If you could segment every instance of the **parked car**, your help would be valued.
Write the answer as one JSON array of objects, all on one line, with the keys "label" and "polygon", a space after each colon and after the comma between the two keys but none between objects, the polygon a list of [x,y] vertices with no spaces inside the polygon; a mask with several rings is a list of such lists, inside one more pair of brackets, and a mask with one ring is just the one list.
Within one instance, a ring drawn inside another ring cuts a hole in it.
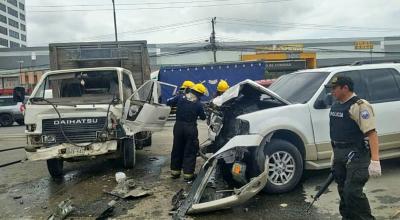
[{"label": "parked car", "polygon": [[0,97],[0,122],[1,126],[9,126],[13,125],[14,122],[16,122],[20,125],[24,125],[24,118],[23,114],[24,108],[24,103],[15,101],[12,96],[4,96]]},{"label": "parked car", "polygon": [[191,213],[206,211],[232,206],[247,200],[262,190],[269,193],[283,193],[294,189],[300,181],[304,170],[315,170],[329,167],[332,150],[329,133],[329,115],[330,107],[333,101],[329,90],[323,86],[330,82],[334,76],[342,75],[351,77],[355,84],[355,93],[361,98],[368,100],[373,106],[377,122],[377,127],[380,143],[380,159],[400,158],[400,126],[396,119],[400,110],[400,64],[370,64],[368,65],[344,66],[297,71],[281,77],[267,89],[249,79],[232,87],[221,96],[214,99],[211,107],[213,112],[209,124],[209,137],[210,141],[202,150],[203,155],[209,152],[213,153],[207,160],[194,183],[191,190],[179,210]]}]

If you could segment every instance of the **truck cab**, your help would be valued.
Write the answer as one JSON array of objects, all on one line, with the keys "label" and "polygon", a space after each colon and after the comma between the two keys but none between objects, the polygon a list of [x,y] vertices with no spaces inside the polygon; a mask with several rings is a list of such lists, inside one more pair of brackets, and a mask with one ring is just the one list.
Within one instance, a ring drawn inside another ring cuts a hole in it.
[{"label": "truck cab", "polygon": [[129,168],[134,167],[136,148],[140,149],[144,146],[135,146],[135,137],[162,130],[170,112],[170,107],[159,103],[161,87],[167,85],[154,81],[147,81],[137,90],[131,71],[118,67],[103,67],[99,68],[73,69],[66,70],[50,71],[44,75],[33,91],[26,105],[25,118],[27,141],[26,152],[29,160],[46,160],[50,174],[55,177],[63,174],[63,161],[76,161],[101,156],[121,157],[124,167]]}]

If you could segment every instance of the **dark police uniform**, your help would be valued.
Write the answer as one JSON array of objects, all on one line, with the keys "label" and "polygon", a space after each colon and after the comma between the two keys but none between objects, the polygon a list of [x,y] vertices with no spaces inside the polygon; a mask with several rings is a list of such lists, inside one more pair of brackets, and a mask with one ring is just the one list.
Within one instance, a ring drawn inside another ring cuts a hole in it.
[{"label": "dark police uniform", "polygon": [[171,171],[179,171],[183,170],[184,175],[189,176],[193,175],[195,170],[196,158],[199,149],[197,123],[197,119],[205,120],[206,117],[203,106],[198,96],[191,92],[178,95],[166,101],[169,106],[177,106],[176,117],[176,122],[173,131],[174,136],[173,141],[173,148],[171,154]]},{"label": "dark police uniform", "polygon": [[[369,149],[364,141],[365,134],[371,131],[375,130],[375,121],[373,109],[367,101],[361,99],[354,95],[347,101],[343,103],[337,102],[331,107],[330,116],[330,134],[334,155],[332,169],[335,180],[338,185],[338,190],[340,197],[340,205],[339,209],[340,213],[344,219],[376,219],[372,216],[368,200],[362,189],[369,178],[368,167],[371,159]],[[351,151],[355,152],[353,157],[349,160],[349,156]]]}]

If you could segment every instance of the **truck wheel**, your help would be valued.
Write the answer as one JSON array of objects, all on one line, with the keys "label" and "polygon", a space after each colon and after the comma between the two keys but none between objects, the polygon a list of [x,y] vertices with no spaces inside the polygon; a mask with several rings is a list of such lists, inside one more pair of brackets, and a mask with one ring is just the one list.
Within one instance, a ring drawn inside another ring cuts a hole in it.
[{"label": "truck wheel", "polygon": [[147,131],[143,131],[135,134],[135,141],[136,149],[143,149],[145,147],[151,146],[152,144],[152,133]]},{"label": "truck wheel", "polygon": [[124,168],[128,168],[129,169],[134,167],[136,158],[136,152],[134,139],[132,138],[126,138],[122,140],[122,150],[123,156],[122,154],[123,160],[123,164]]},{"label": "truck wheel", "polygon": [[63,175],[63,160],[57,159],[49,159],[48,161],[47,159],[47,164],[48,170],[51,176],[55,178],[60,177]]},{"label": "truck wheel", "polygon": [[11,115],[9,114],[3,114],[1,115],[0,116],[0,124],[3,126],[7,127],[12,125],[14,121]]},{"label": "truck wheel", "polygon": [[15,121],[19,124],[17,125],[24,125],[24,119],[19,119]]},{"label": "truck wheel", "polygon": [[266,146],[264,150],[264,154],[269,156],[269,168],[268,181],[263,191],[269,193],[281,193],[288,192],[295,188],[301,179],[303,172],[303,159],[301,154],[295,145],[287,141],[279,139],[272,139]]}]

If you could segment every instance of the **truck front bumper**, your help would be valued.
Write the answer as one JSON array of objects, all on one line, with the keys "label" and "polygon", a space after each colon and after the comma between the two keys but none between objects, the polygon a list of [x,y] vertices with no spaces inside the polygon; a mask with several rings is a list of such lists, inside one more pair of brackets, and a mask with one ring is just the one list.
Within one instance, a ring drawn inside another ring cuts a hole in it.
[{"label": "truck front bumper", "polygon": [[73,145],[68,143],[64,143],[59,145],[53,146],[46,148],[37,149],[35,152],[30,152],[26,151],[27,158],[31,161],[46,160],[56,158],[63,158],[65,159],[79,157],[85,157],[96,156],[106,154],[117,150],[117,140],[113,140],[109,141],[90,144],[88,147],[88,143],[85,143]]}]

